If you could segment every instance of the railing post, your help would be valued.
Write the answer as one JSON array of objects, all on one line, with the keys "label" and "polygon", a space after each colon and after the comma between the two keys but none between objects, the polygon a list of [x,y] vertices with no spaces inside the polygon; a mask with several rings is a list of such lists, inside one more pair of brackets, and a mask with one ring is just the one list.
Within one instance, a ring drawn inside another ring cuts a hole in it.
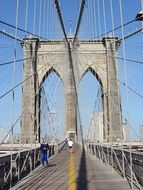
[{"label": "railing post", "polygon": [[125,166],[124,153],[123,146],[122,149],[122,166],[123,176],[125,179]]},{"label": "railing post", "polygon": [[19,153],[18,158],[18,182],[20,179],[20,162],[21,164],[20,160],[21,162],[20,157],[20,150],[19,152],[18,155]]},{"label": "railing post", "polygon": [[96,144],[94,146],[95,154],[96,160],[97,158],[97,153],[96,148]]}]

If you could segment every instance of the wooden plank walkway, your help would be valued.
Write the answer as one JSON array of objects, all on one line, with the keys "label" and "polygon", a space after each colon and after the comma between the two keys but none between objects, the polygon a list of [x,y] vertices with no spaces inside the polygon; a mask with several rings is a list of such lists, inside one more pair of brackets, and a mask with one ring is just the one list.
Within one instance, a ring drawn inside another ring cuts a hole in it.
[{"label": "wooden plank walkway", "polygon": [[60,153],[49,160],[50,164],[49,166],[40,166],[37,168],[29,175],[12,188],[12,190],[67,190],[130,190],[128,182],[124,179],[115,171],[112,173],[111,167],[107,166],[101,161],[97,160],[92,156],[85,154],[85,151],[82,150],[80,146],[74,146],[74,153],[69,153],[68,148],[66,148]]}]

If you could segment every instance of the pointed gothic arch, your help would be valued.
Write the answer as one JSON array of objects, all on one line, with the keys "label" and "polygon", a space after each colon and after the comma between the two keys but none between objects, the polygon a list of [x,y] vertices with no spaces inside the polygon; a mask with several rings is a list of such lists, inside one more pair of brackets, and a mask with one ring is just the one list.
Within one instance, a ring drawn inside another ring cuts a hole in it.
[{"label": "pointed gothic arch", "polygon": [[42,80],[40,82],[39,86],[41,86],[52,72],[56,74],[62,82],[64,86],[64,82],[57,70],[52,66],[50,66],[52,67],[48,69],[46,73],[45,71],[45,75],[44,73]]}]

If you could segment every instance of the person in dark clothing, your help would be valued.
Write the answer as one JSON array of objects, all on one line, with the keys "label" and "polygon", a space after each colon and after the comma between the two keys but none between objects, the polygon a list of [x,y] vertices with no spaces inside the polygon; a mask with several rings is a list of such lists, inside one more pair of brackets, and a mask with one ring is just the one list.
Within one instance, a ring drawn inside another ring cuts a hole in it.
[{"label": "person in dark clothing", "polygon": [[68,139],[66,137],[65,142],[65,146],[68,147]]},{"label": "person in dark clothing", "polygon": [[43,142],[42,144],[41,142],[40,149],[40,160],[42,165],[44,166],[45,161],[48,166],[48,154],[49,146],[48,141],[44,139]]}]

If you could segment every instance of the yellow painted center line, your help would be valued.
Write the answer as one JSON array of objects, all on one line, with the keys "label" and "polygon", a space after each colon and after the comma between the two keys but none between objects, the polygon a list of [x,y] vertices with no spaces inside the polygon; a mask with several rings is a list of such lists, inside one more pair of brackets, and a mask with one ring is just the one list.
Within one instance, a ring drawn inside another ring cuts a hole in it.
[{"label": "yellow painted center line", "polygon": [[70,153],[70,162],[69,175],[69,190],[76,190],[76,185],[75,172],[74,162],[74,158],[72,153]]}]

